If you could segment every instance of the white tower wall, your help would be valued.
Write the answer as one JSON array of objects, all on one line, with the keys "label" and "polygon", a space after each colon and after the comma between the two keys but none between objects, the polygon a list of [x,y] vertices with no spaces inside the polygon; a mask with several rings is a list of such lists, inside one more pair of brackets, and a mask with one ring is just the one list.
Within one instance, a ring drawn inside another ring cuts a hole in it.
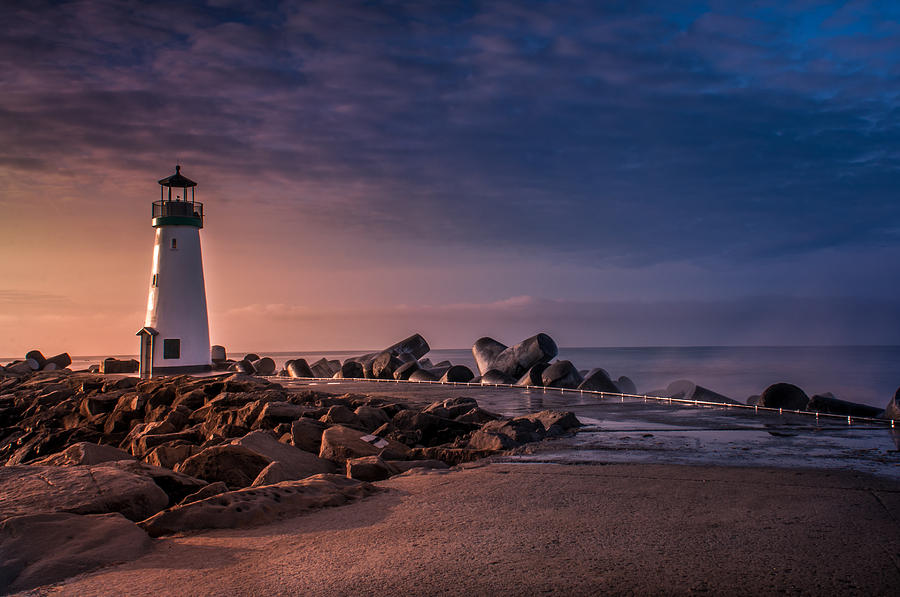
[{"label": "white tower wall", "polygon": [[[159,331],[153,342],[153,372],[165,372],[171,368],[178,368],[185,371],[207,369],[211,366],[209,332],[199,228],[191,225],[159,225],[156,230],[151,279],[145,325]],[[179,340],[178,358],[165,358],[166,340]]]}]

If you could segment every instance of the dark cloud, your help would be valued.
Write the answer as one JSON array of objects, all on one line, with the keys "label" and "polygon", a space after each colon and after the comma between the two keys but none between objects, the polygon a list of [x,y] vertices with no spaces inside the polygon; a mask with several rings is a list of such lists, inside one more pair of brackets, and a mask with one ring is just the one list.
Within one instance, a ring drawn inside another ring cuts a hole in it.
[{"label": "dark cloud", "polygon": [[326,229],[364,229],[375,237],[403,237],[437,245],[541,250],[585,262],[601,260],[643,264],[678,259],[750,263],[835,248],[896,245],[900,209],[893,199],[900,165],[897,96],[898,21],[895,12],[872,2],[829,11],[802,3],[716,3],[702,11],[689,3],[624,3],[610,8],[590,2],[401,3],[305,2],[261,5],[232,2],[201,3],[6,2],[0,12],[6,26],[0,40],[0,77],[6,90],[0,99],[0,164],[10,171],[116,168],[143,172],[174,155],[223,178],[251,173],[268,181],[258,192],[287,213],[299,210]]}]

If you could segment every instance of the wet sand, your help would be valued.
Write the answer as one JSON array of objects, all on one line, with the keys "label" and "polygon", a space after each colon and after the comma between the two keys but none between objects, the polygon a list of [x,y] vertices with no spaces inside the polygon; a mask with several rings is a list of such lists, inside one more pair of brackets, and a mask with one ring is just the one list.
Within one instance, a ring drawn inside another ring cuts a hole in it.
[{"label": "wet sand", "polygon": [[481,463],[462,470],[397,477],[378,484],[386,491],[356,503],[252,529],[209,532],[159,539],[152,552],[139,560],[104,569],[41,591],[53,595],[306,595],[661,594],[895,594],[900,584],[900,482],[851,472],[647,464],[585,465]]}]

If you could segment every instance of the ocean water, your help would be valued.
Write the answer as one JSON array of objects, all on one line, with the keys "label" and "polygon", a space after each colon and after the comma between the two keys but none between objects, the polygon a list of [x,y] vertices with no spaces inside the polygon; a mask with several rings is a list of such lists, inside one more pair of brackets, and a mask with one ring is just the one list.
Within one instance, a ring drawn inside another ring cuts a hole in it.
[{"label": "ocean water", "polygon": [[[830,392],[841,399],[882,407],[886,405],[900,385],[900,346],[831,346],[827,347],[691,347],[561,348],[557,358],[572,361],[579,370],[603,366],[614,379],[624,374],[634,381],[640,394],[663,388],[674,380],[686,379],[742,402],[752,395],[761,393],[768,385],[778,382],[788,382],[800,386],[809,395]],[[281,368],[285,360],[302,357],[312,362],[322,357],[343,360],[372,350],[274,352],[255,350],[257,354],[273,357]],[[477,372],[470,349],[435,349],[426,356],[434,363],[444,360],[468,366]],[[103,358],[94,356],[73,358],[73,369],[83,368]],[[243,357],[244,351],[228,351],[231,358]],[[122,358],[137,358],[133,355],[118,355]]]}]

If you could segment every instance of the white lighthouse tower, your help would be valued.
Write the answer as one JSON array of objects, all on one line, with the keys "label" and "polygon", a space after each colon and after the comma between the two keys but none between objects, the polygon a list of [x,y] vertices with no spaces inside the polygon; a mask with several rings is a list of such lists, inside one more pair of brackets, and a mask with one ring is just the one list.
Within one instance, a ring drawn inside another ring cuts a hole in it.
[{"label": "white lighthouse tower", "polygon": [[161,189],[161,199],[152,203],[152,225],[156,230],[148,302],[144,326],[137,334],[140,338],[140,369],[142,378],[158,374],[199,372],[211,369],[209,331],[199,229],[203,227],[203,204],[194,200],[195,182],[180,174],[180,166],[175,166],[175,174],[158,181]]}]

